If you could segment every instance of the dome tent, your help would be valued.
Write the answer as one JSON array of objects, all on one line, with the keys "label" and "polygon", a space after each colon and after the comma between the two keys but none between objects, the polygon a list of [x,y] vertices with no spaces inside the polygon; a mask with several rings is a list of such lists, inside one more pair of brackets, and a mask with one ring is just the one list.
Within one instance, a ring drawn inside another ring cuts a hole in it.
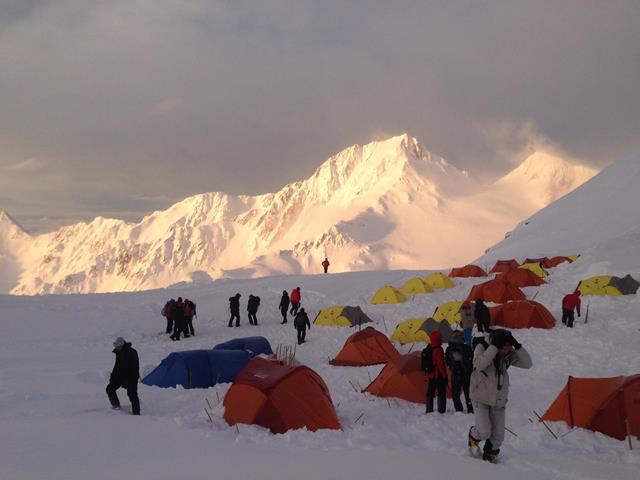
[{"label": "dome tent", "polygon": [[371,323],[372,321],[362,310],[359,306],[332,306],[324,309],[319,312],[313,322],[314,325],[323,326],[328,326],[351,327],[364,324],[365,323]]},{"label": "dome tent", "polygon": [[526,297],[522,291],[517,287],[499,279],[496,279],[473,286],[471,291],[467,299],[473,301],[479,299],[483,299],[484,301],[496,303],[505,303],[509,301],[520,300],[525,300]]},{"label": "dome tent", "polygon": [[434,272],[425,277],[424,281],[434,289],[440,289],[455,288],[455,283],[449,277],[445,275],[441,272]]},{"label": "dome tent", "polygon": [[452,269],[448,277],[472,278],[470,277],[486,277],[487,273],[480,267],[475,265],[465,265],[467,266]]},{"label": "dome tent", "polygon": [[366,328],[351,335],[346,341],[343,347],[333,360],[329,360],[331,365],[340,366],[367,366],[385,363],[399,354],[388,338],[382,333],[371,327]]},{"label": "dome tent", "polygon": [[427,293],[431,293],[434,289],[424,280],[420,278],[416,277],[409,280],[399,289],[404,295],[410,295]]},{"label": "dome tent", "polygon": [[410,343],[429,343],[430,335],[435,331],[440,332],[442,339],[442,343],[448,343],[452,341],[462,341],[462,332],[458,330],[453,330],[448,321],[437,321],[432,318],[427,318],[423,319],[411,319],[401,322],[396,328],[390,338],[394,341],[398,341],[402,345]]},{"label": "dome tent", "polygon": [[395,288],[391,286],[387,285],[379,289],[373,296],[371,302],[373,304],[394,304],[406,302],[406,298],[404,294]]},{"label": "dome tent", "polygon": [[255,355],[263,354],[266,355],[271,355],[273,352],[269,342],[265,337],[257,336],[255,337],[246,337],[233,339],[219,344],[214,347],[213,350],[241,350],[249,352]]},{"label": "dome tent", "polygon": [[517,268],[505,273],[499,275],[495,278],[498,280],[504,281],[512,285],[519,287],[538,286],[548,283],[530,270],[521,268]]},{"label": "dome tent", "polygon": [[451,324],[459,324],[461,321],[461,316],[460,311],[464,302],[462,301],[450,301],[452,302],[447,302],[440,305],[436,308],[433,315],[433,319],[439,322],[445,320]]},{"label": "dome tent", "polygon": [[510,270],[518,268],[520,264],[514,259],[508,260],[498,260],[492,268],[489,273],[505,273],[510,271]]},{"label": "dome tent", "polygon": [[535,328],[550,329],[555,326],[556,320],[544,305],[537,302],[526,300],[521,301],[515,301],[489,308],[491,319],[491,325],[504,327],[512,329],[527,328]]},{"label": "dome tent", "polygon": [[530,263],[524,263],[517,268],[524,269],[526,269],[531,271],[541,278],[543,279],[547,277],[548,276],[548,272],[543,268],[542,264],[538,262],[534,263],[532,262],[528,262]]},{"label": "dome tent", "polygon": [[421,352],[417,351],[406,355],[400,355],[387,363],[383,369],[379,374],[363,391],[379,397],[387,397],[400,398],[410,402],[419,403],[423,404],[426,398],[427,384],[424,373],[421,368]]}]

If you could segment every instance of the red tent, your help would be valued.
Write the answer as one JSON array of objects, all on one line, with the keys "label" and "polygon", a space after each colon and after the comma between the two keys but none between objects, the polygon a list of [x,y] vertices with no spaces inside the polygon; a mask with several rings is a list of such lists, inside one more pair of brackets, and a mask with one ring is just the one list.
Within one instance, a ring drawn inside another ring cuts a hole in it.
[{"label": "red tent", "polygon": [[366,366],[370,365],[383,364],[397,357],[399,354],[386,335],[378,331],[372,327],[368,327],[351,335],[346,341],[342,349],[334,359],[330,361],[330,364],[338,366]]},{"label": "red tent", "polygon": [[549,329],[554,327],[556,322],[555,319],[545,306],[537,302],[526,300],[515,301],[489,308],[491,316],[491,325],[500,326],[514,329],[523,328],[536,328]]},{"label": "red tent", "polygon": [[569,377],[566,385],[541,419],[548,421],[564,421],[571,427],[579,427],[599,432],[622,441],[629,434],[640,437],[640,375],[603,378],[579,378]]},{"label": "red tent", "polygon": [[224,418],[230,426],[239,423],[260,425],[276,433],[283,433],[292,429],[306,428],[312,431],[323,429],[341,429],[340,423],[337,417],[328,388],[320,376],[306,366],[288,367],[276,362],[256,357],[244,367],[228,391],[223,402],[225,409]]},{"label": "red tent", "polygon": [[523,262],[523,264],[532,263],[539,263],[544,267],[546,267],[546,263],[549,261],[549,257],[542,257],[540,258],[526,258]]},{"label": "red tent", "polygon": [[570,258],[565,256],[557,256],[551,258],[547,260],[543,266],[543,267],[548,268],[553,268],[565,262],[571,263],[574,261]]},{"label": "red tent", "polygon": [[450,278],[457,277],[465,278],[474,277],[486,277],[487,273],[480,267],[475,265],[465,265],[467,266],[457,268],[453,268],[449,274]]},{"label": "red tent", "polygon": [[517,287],[539,286],[547,283],[532,271],[524,268],[516,268],[500,275],[495,278],[506,282]]},{"label": "red tent", "polygon": [[480,298],[486,301],[496,303],[505,303],[509,301],[520,300],[525,300],[526,297],[522,291],[517,287],[499,279],[495,279],[474,286],[466,300],[473,301]]},{"label": "red tent", "polygon": [[489,273],[504,273],[508,272],[513,269],[516,269],[520,264],[514,259],[509,260],[498,260],[490,271]]}]

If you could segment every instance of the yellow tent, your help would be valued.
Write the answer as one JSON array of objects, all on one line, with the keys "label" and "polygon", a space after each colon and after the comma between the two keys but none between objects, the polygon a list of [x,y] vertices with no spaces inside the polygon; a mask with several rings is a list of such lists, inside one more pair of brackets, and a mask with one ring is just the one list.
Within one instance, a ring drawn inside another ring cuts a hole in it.
[{"label": "yellow tent", "polygon": [[422,279],[416,277],[406,282],[400,289],[401,292],[406,295],[418,294],[425,293],[429,293],[433,292],[433,288]]},{"label": "yellow tent", "polygon": [[435,311],[433,316],[434,320],[439,322],[445,320],[451,324],[456,324],[461,322],[461,317],[460,310],[464,301],[451,301],[443,304],[437,307]]},{"label": "yellow tent", "polygon": [[580,282],[578,289],[582,295],[596,295],[617,296],[621,296],[622,294],[616,287],[609,285],[613,276],[603,275],[601,276],[595,276]]},{"label": "yellow tent", "polygon": [[327,326],[341,326],[350,327],[353,325],[346,318],[341,316],[344,306],[333,306],[324,309],[319,312],[314,321],[314,325]]},{"label": "yellow tent", "polygon": [[539,277],[544,279],[548,276],[548,272],[544,269],[540,263],[527,263],[520,265],[518,268],[526,269],[531,271],[534,273]]},{"label": "yellow tent", "polygon": [[568,258],[569,258],[574,262],[580,257],[579,253],[578,255],[569,255]]},{"label": "yellow tent", "polygon": [[379,289],[373,296],[371,302],[373,304],[393,304],[406,302],[406,298],[404,294],[395,288],[391,286],[387,285]]},{"label": "yellow tent", "polygon": [[396,341],[403,345],[409,343],[416,343],[418,342],[429,343],[429,337],[426,331],[422,328],[427,318],[419,318],[417,319],[409,319],[402,322],[397,326],[390,338],[392,341]]},{"label": "yellow tent", "polygon": [[429,285],[434,289],[454,288],[455,284],[452,279],[440,272],[434,272],[429,275],[425,278],[425,282]]}]

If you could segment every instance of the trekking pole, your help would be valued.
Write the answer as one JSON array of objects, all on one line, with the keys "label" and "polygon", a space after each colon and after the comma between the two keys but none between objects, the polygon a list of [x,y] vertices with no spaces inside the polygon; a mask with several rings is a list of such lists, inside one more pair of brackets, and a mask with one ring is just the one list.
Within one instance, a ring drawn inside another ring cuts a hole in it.
[{"label": "trekking pole", "polygon": [[507,431],[516,437],[518,437],[518,435],[514,432],[505,426],[505,430]]},{"label": "trekking pole", "polygon": [[364,412],[360,414],[353,423],[354,427],[356,423],[364,416]]},{"label": "trekking pole", "polygon": [[552,435],[557,441],[558,439],[558,437],[557,436],[545,422],[539,414],[534,410],[533,411],[533,412],[539,420],[539,421],[543,423],[543,424],[546,428]]},{"label": "trekking pole", "polygon": [[585,322],[583,323],[587,324],[588,322],[589,313],[590,301],[587,303],[587,307],[585,315]]}]

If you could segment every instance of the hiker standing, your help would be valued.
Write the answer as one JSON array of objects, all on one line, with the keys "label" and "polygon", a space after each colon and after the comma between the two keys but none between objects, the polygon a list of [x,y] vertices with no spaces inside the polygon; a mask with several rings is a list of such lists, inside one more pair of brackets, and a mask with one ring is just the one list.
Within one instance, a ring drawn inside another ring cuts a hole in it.
[{"label": "hiker standing", "polygon": [[483,459],[494,462],[499,452],[504,439],[505,425],[505,413],[509,390],[509,375],[507,371],[510,366],[527,369],[531,368],[532,360],[529,354],[523,346],[515,340],[511,332],[503,329],[497,329],[491,332],[488,344],[481,338],[474,350],[473,367],[470,392],[474,410],[475,424],[469,431],[468,440],[470,450],[479,450],[479,442],[485,440],[483,451]]},{"label": "hiker standing", "polygon": [[472,343],[473,331],[473,326],[475,325],[474,314],[472,310],[472,306],[470,301],[466,300],[462,305],[460,312],[461,314],[461,320],[460,325],[463,330],[464,341],[467,346],[471,347]]},{"label": "hiker standing", "polygon": [[195,315],[197,318],[196,304],[190,300],[185,298],[184,303],[184,308],[185,330],[185,336],[187,336],[186,334],[194,335],[193,318]]},{"label": "hiker standing", "polygon": [[286,290],[283,290],[283,293],[280,301],[279,308],[283,318],[283,321],[280,323],[283,324],[287,323],[287,314],[290,302],[289,297],[289,296]]},{"label": "hiker standing", "polygon": [[300,287],[296,287],[296,288],[292,290],[290,297],[291,307],[291,311],[289,312],[295,316],[297,313],[300,306],[301,298],[301,296]]},{"label": "hiker standing", "polygon": [[475,320],[479,332],[488,333],[491,331],[490,326],[491,319],[489,309],[484,303],[483,298],[478,298],[475,302],[474,320]]},{"label": "hiker standing", "polygon": [[426,413],[432,413],[434,409],[434,398],[437,390],[437,407],[439,413],[446,413],[446,391],[448,380],[447,370],[445,363],[444,352],[441,345],[441,333],[437,331],[430,334],[430,344],[422,351],[422,367],[426,374],[428,385],[426,396]]},{"label": "hiker standing", "polygon": [[580,309],[581,307],[581,298],[580,300],[581,293],[578,289],[573,293],[565,296],[562,301],[562,323],[568,327],[573,329],[574,319],[574,310],[576,310],[579,318],[581,315]]},{"label": "hiker standing", "polygon": [[330,261],[329,263],[328,258],[325,257],[324,261],[321,264],[324,270],[325,275],[327,272],[328,274],[328,268],[330,265]]},{"label": "hiker standing", "polygon": [[111,373],[109,383],[105,389],[113,409],[120,409],[120,403],[116,392],[118,388],[125,388],[131,403],[133,415],[140,415],[140,404],[137,392],[137,386],[139,375],[139,359],[136,350],[132,348],[131,343],[125,341],[122,337],[118,337],[113,343],[114,348],[113,352],[116,356],[115,364]]},{"label": "hiker standing", "polygon": [[258,326],[256,314],[260,303],[260,297],[252,295],[250,295],[247,304],[247,308],[248,316],[250,324]]},{"label": "hiker standing", "polygon": [[235,296],[229,298],[229,308],[231,313],[231,317],[228,324],[228,327],[232,327],[233,321],[235,317],[236,320],[236,327],[240,327],[240,306],[239,302],[241,294],[237,292]]},{"label": "hiker standing", "polygon": [[170,338],[175,341],[181,340],[180,339],[181,334],[183,334],[186,339],[190,336],[187,330],[185,316],[185,305],[182,297],[179,297],[174,307],[174,333]]},{"label": "hiker standing", "polygon": [[169,334],[173,332],[174,317],[175,299],[170,299],[165,305],[160,313],[165,317],[167,322],[166,329],[165,333]]},{"label": "hiker standing", "polygon": [[297,331],[297,337],[298,345],[305,343],[306,331],[307,328],[311,328],[310,322],[307,314],[303,308],[301,308],[294,318],[294,326]]},{"label": "hiker standing", "polygon": [[447,347],[445,354],[445,362],[451,372],[452,383],[451,392],[455,410],[459,412],[463,412],[463,407],[460,398],[461,389],[464,394],[467,411],[467,413],[473,413],[473,407],[470,398],[469,390],[470,380],[470,376],[473,369],[473,351],[470,346],[465,343],[461,343],[454,337]]}]

